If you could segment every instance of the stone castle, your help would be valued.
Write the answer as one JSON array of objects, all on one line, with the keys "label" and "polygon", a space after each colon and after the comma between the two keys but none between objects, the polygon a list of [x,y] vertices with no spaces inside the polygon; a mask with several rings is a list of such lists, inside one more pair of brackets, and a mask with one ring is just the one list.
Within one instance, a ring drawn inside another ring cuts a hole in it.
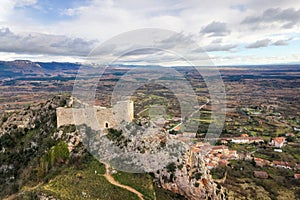
[{"label": "stone castle", "polygon": [[134,115],[134,108],[133,101],[128,100],[124,101],[120,101],[118,102],[110,108],[98,106],[93,106],[85,105],[77,108],[73,106],[73,99],[68,107],[60,107],[56,109],[57,119],[57,127],[65,125],[80,125],[85,124],[95,130],[101,130],[109,128],[113,128],[117,127],[120,123],[125,122],[129,123],[133,121]]}]

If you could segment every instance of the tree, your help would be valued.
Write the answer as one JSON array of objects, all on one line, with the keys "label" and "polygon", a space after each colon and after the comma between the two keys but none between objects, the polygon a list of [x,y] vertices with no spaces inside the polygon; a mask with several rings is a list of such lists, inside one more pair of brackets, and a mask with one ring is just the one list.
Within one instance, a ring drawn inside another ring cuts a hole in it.
[{"label": "tree", "polygon": [[54,161],[54,163],[59,163],[57,162],[61,163],[65,162],[69,157],[69,153],[68,146],[65,142],[61,142],[59,143],[54,147],[52,151],[53,151],[53,155],[52,158]]},{"label": "tree", "polygon": [[168,172],[175,172],[176,168],[176,164],[173,162],[169,163],[166,167]]},{"label": "tree", "polygon": [[168,132],[170,133],[168,134],[177,135],[178,133],[178,131],[172,130]]}]

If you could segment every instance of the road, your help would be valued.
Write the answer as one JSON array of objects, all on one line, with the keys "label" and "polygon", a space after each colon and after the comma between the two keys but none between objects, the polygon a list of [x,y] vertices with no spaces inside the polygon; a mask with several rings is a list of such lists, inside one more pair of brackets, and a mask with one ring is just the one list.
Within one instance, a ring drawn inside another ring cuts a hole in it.
[{"label": "road", "polygon": [[[210,101],[211,100],[207,99],[207,102],[199,107],[200,108],[194,111],[194,112],[189,115],[190,118],[197,112],[199,111],[209,103]],[[177,127],[182,125],[183,121],[180,122],[180,123],[175,126],[171,129],[169,131],[175,130]]]},{"label": "road", "polygon": [[144,200],[143,195],[139,192],[133,188],[129,186],[125,185],[122,184],[116,181],[111,175],[109,171],[110,171],[109,167],[110,168],[109,164],[106,164],[105,162],[106,171],[105,175],[103,175],[107,180],[109,182],[113,185],[118,186],[116,187],[120,187],[129,191],[135,194],[139,197],[140,200]]}]

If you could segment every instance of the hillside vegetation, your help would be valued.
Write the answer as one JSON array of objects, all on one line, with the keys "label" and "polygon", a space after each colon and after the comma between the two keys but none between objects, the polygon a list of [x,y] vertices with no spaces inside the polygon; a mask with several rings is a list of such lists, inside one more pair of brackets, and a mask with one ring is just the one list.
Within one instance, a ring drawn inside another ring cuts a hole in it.
[{"label": "hillside vegetation", "polygon": [[[57,96],[42,104],[32,106],[20,111],[12,113],[6,113],[1,117],[0,150],[0,199],[63,199],[95,199],[116,200],[121,199],[132,200],[139,199],[138,196],[129,191],[111,184],[104,178],[105,170],[105,166],[97,161],[85,148],[80,142],[69,151],[69,144],[79,138],[76,128],[73,126],[67,126],[56,129],[56,107],[63,106],[68,102],[68,96]],[[129,185],[141,192],[146,199],[154,199],[155,194],[151,177],[145,174],[137,175],[125,173],[117,173],[115,176],[120,183]]]}]

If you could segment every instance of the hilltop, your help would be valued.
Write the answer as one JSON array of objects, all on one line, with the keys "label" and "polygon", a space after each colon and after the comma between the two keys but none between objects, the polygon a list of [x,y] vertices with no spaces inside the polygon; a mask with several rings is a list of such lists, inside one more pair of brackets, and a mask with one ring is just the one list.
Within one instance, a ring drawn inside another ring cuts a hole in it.
[{"label": "hilltop", "polygon": [[[166,168],[155,174],[133,174],[117,171],[100,163],[89,153],[81,141],[81,136],[74,125],[68,125],[57,128],[56,123],[56,108],[66,106],[70,98],[68,95],[56,96],[41,104],[36,104],[18,111],[2,114],[1,119],[0,154],[1,167],[0,187],[0,197],[12,199],[129,199],[139,199],[138,193],[141,193],[143,199],[185,199],[178,194],[184,195],[190,199],[197,199],[196,195],[215,195],[215,188],[204,166],[201,167],[202,179],[203,181],[205,176],[205,187],[195,183],[196,179],[192,177],[196,171],[189,175],[194,181],[189,182],[187,177],[180,181],[175,179],[181,175],[188,174],[185,167],[179,167],[181,163],[171,164],[166,163]],[[204,163],[195,159],[194,161],[188,161],[191,166]],[[165,188],[176,193],[171,193],[157,186]],[[187,161],[189,156],[182,158]],[[106,178],[110,176],[114,181]],[[177,189],[173,188],[175,182]],[[205,190],[211,192],[205,194]],[[132,191],[138,191],[135,195]]]}]

